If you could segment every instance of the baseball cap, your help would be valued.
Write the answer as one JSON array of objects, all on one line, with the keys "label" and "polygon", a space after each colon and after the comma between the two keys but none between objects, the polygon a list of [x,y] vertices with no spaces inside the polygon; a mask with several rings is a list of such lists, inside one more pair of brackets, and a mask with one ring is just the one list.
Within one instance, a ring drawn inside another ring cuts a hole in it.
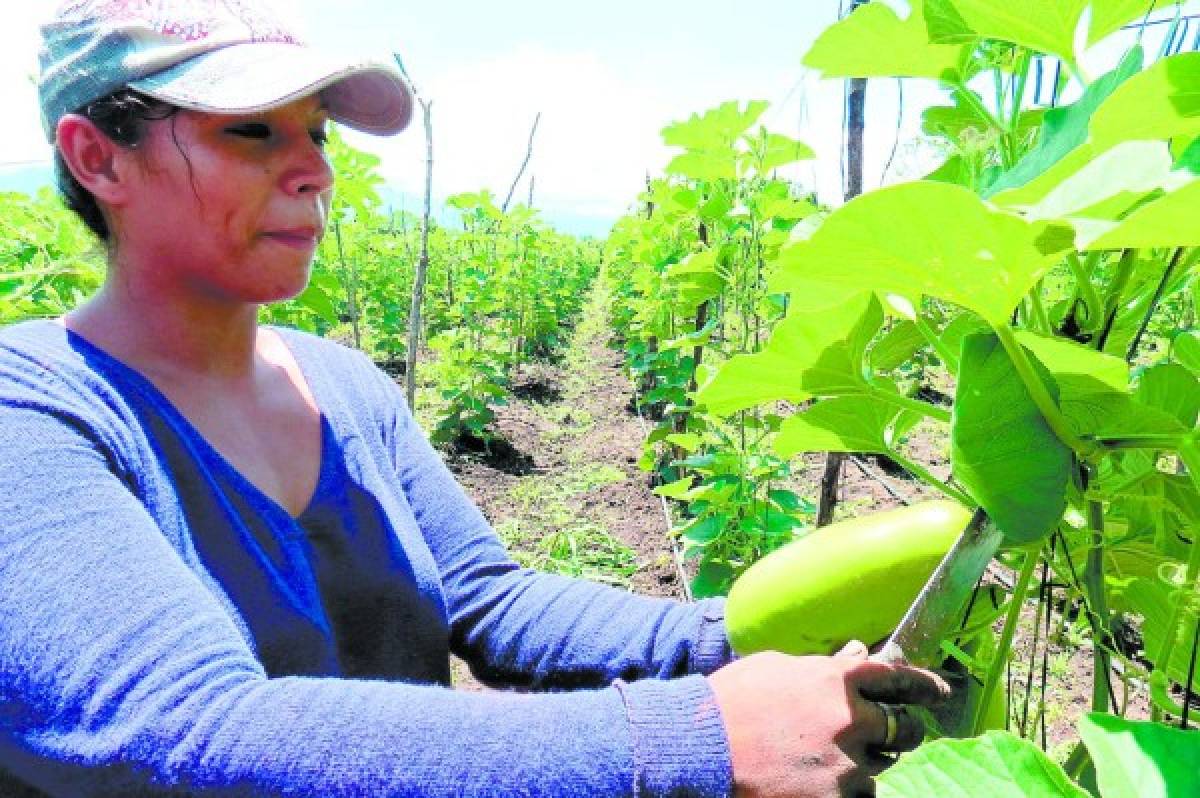
[{"label": "baseball cap", "polygon": [[279,9],[265,0],[67,0],[43,27],[38,88],[45,135],[53,143],[58,120],[125,86],[181,108],[214,113],[251,113],[268,110],[319,92],[332,120],[364,132],[388,136],[402,131],[412,118],[413,93],[399,70],[387,63],[344,59],[304,44]]}]

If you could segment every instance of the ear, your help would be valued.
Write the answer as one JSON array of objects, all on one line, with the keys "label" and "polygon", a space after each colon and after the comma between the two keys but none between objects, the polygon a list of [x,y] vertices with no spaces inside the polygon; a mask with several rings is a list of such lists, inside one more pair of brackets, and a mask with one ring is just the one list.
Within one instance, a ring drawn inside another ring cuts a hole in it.
[{"label": "ear", "polygon": [[68,114],[60,119],[56,131],[57,145],[66,165],[78,182],[106,206],[119,206],[124,203],[130,191],[128,162],[132,156],[128,150],[119,146],[100,130],[93,122],[78,114]]}]

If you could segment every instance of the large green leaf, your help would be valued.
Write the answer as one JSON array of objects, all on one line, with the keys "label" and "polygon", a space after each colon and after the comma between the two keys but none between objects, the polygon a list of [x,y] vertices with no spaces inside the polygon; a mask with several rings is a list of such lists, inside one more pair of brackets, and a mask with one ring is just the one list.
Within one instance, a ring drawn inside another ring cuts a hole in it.
[{"label": "large green leaf", "polygon": [[1089,46],[1112,34],[1128,23],[1143,18],[1156,7],[1163,4],[1157,0],[1092,0],[1092,11],[1088,37]]},{"label": "large green leaf", "polygon": [[876,1],[861,6],[846,18],[824,30],[804,57],[804,65],[819,70],[825,78],[920,77],[956,81],[960,72],[959,66],[965,48],[961,46],[930,43],[921,0],[910,4],[912,9],[908,17],[903,20],[885,3]]},{"label": "large green leaf", "polygon": [[803,452],[836,451],[841,452],[884,453],[889,451],[888,438],[890,429],[901,411],[896,406],[869,396],[848,396],[820,400],[803,412],[795,414],[784,421],[775,441],[775,448],[781,457],[788,458]]},{"label": "large green leaf", "polygon": [[[1143,54],[1140,48],[1133,48],[1123,59],[1117,68],[1091,83],[1077,101],[1069,105],[1047,111],[1044,117],[1042,130],[1034,147],[1009,171],[999,176],[983,194],[1002,205],[1030,205],[1036,203],[1064,177],[1073,173],[1090,160],[1094,154],[1090,147],[1081,155],[1073,152],[1087,141],[1089,124],[1095,112],[1119,86],[1142,69]],[[1069,156],[1073,154],[1064,171],[1051,169]],[[1029,190],[1006,196],[1002,192],[1014,190],[1029,185]]]},{"label": "large green leaf", "polygon": [[737,355],[724,364],[711,381],[698,391],[695,400],[711,412],[726,414],[774,400],[804,401],[815,396],[855,395],[868,392],[863,365],[866,347],[883,323],[883,313],[878,299],[872,294],[861,293],[844,302],[811,312],[793,312],[777,325],[767,346],[760,353]]},{"label": "large green leaf", "polygon": [[782,250],[771,286],[776,291],[791,278],[841,284],[909,298],[916,305],[924,294],[965,306],[995,323],[1005,323],[1014,308],[1065,249],[1073,246],[1073,232],[1068,228],[1028,222],[1015,215],[995,210],[966,188],[942,183],[919,181],[881,189],[856,198],[830,215],[812,237]]},{"label": "large green leaf", "polygon": [[1035,219],[1059,219],[1071,216],[1081,216],[1104,219],[1116,218],[1148,193],[1160,189],[1168,179],[1174,163],[1167,144],[1161,141],[1131,141],[1119,144],[1087,163],[1077,172],[1065,178],[1035,204],[1025,209],[1026,216]]},{"label": "large green leaf", "polygon": [[1079,727],[1081,737],[1089,751],[1096,768],[1098,785],[1103,798],[1177,798],[1200,795],[1200,732],[1175,729],[1160,723],[1130,720],[1106,714],[1092,713],[1080,718]]},{"label": "large green leaf", "polygon": [[1103,250],[1107,249],[1200,246],[1200,225],[1195,224],[1200,204],[1200,180],[1194,180],[1189,184],[1137,209],[1115,227],[1091,241],[1081,240],[1081,249]]},{"label": "large green leaf", "polygon": [[1121,84],[1096,111],[1090,123],[1091,140],[1098,153],[1120,142],[1134,140],[1162,140],[1180,137],[1190,141],[1200,134],[1200,53],[1183,53],[1159,61]]},{"label": "large green leaf", "polygon": [[[951,430],[953,474],[982,505],[1010,542],[1025,543],[1046,537],[1057,525],[1065,509],[1068,478],[1073,459],[1069,448],[1057,438],[1034,403],[997,336],[989,332],[968,337],[964,342]],[[1057,400],[1057,389],[1051,377],[1036,360],[1032,363],[1049,391]]]},{"label": "large green leaf", "polygon": [[1015,43],[1042,52],[1057,55],[1070,63],[1075,63],[1074,50],[1075,31],[1089,0],[980,0],[926,0],[926,13],[932,33],[936,24],[942,41],[958,41],[969,35]]},{"label": "large green leaf", "polygon": [[942,739],[923,745],[914,752],[901,756],[898,762],[877,779],[877,798],[1026,798],[1088,798],[1088,793],[1073,784],[1062,769],[1034,745],[1007,732],[992,731],[973,739]]}]

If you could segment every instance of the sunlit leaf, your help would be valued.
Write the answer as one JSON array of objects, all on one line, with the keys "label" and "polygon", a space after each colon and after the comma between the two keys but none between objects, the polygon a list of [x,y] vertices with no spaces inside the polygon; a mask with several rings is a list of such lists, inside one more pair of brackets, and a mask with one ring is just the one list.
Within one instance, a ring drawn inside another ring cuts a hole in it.
[{"label": "sunlit leaf", "polygon": [[771,280],[773,291],[790,279],[822,281],[908,297],[915,306],[924,295],[945,299],[975,311],[990,321],[1005,324],[1014,307],[1072,243],[1074,233],[1068,228],[1028,222],[1015,215],[995,210],[964,187],[921,181],[881,189],[861,196],[831,214],[809,240],[792,245],[780,253],[779,269]]},{"label": "sunlit leaf", "polygon": [[766,402],[786,399],[797,403],[815,396],[852,395],[866,393],[869,388],[863,375],[865,348],[883,323],[882,308],[874,295],[860,293],[843,303],[812,312],[792,313],[776,327],[766,347],[759,353],[737,355],[724,364],[713,379],[696,393],[695,400],[710,412],[723,415]]},{"label": "sunlit leaf", "polygon": [[1088,793],[1072,783],[1063,770],[1035,745],[1006,732],[993,731],[972,739],[942,739],[923,745],[914,752],[901,756],[898,762],[877,778],[877,798],[1033,798],[1088,798]]},{"label": "sunlit leaf", "polygon": [[926,15],[930,19],[932,29],[935,12],[943,28],[943,36],[948,38],[955,32],[970,33],[980,37],[1015,43],[1041,52],[1054,54],[1074,63],[1074,42],[1076,29],[1089,0],[1007,0],[1000,2],[993,0],[926,0]]},{"label": "sunlit leaf", "polygon": [[1157,722],[1131,720],[1102,713],[1090,713],[1079,720],[1080,736],[1088,749],[1096,768],[1097,782],[1103,798],[1178,798],[1200,794],[1200,769],[1196,766],[1200,759],[1200,732],[1176,729]]},{"label": "sunlit leaf", "polygon": [[821,71],[823,77],[922,77],[954,81],[958,76],[964,46],[930,43],[921,2],[914,2],[909,16],[902,21],[886,3],[872,2],[858,8],[846,18],[824,30],[804,57],[804,65]]},{"label": "sunlit leaf", "polygon": [[1158,0],[1091,0],[1092,11],[1088,37],[1089,46],[1112,34],[1128,23],[1141,19],[1161,4]]},{"label": "sunlit leaf", "polygon": [[820,400],[805,410],[790,417],[783,422],[775,442],[776,451],[783,457],[788,458],[800,453],[829,451],[844,452],[882,453],[888,452],[887,433],[901,411],[893,405],[872,397],[862,396],[849,396]]}]

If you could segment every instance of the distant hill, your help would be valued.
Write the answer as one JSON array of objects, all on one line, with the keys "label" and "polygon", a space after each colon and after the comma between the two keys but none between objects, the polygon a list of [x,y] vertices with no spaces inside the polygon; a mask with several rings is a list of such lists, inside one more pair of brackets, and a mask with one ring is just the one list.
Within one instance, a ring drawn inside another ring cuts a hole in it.
[{"label": "distant hill", "polygon": [[33,195],[42,187],[52,187],[54,183],[53,168],[49,163],[39,163],[35,164],[26,164],[9,167],[0,167],[0,192],[22,192]]}]

